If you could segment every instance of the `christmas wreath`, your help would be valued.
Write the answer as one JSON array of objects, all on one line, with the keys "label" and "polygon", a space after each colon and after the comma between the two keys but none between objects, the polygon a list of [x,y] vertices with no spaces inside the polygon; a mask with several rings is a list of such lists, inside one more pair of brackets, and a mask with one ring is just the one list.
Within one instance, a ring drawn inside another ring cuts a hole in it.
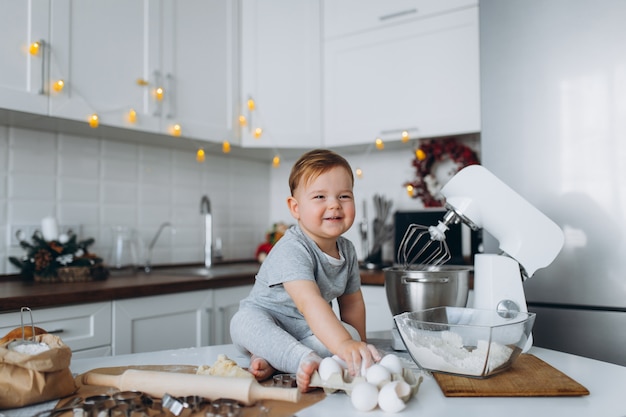
[{"label": "christmas wreath", "polygon": [[478,157],[472,149],[453,138],[449,138],[444,140],[438,139],[429,140],[420,143],[419,147],[415,151],[415,157],[412,163],[416,171],[416,175],[414,180],[403,184],[412,198],[417,198],[421,199],[425,207],[438,207],[442,206],[442,199],[438,194],[442,186],[434,174],[434,169],[437,164],[449,160],[455,165],[454,172],[458,171],[463,167],[479,163]]}]

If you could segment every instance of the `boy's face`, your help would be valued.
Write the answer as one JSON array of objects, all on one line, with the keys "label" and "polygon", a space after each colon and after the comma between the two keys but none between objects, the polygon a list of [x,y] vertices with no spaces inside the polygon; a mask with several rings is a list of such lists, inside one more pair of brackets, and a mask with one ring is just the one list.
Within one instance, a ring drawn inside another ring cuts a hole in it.
[{"label": "boy's face", "polygon": [[344,167],[336,167],[305,183],[298,184],[293,196],[288,198],[288,203],[292,216],[297,219],[303,231],[313,239],[323,251],[327,244],[335,244],[337,238],[347,231],[353,224],[355,216],[355,207],[351,177]]}]

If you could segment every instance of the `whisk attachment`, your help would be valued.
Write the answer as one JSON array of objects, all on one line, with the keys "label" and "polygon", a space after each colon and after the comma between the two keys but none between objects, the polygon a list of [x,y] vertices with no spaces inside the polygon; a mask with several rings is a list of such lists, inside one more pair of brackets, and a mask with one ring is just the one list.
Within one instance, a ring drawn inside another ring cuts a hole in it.
[{"label": "whisk attachment", "polygon": [[451,257],[450,251],[445,239],[445,234],[449,228],[448,226],[458,221],[456,214],[449,210],[444,216],[443,220],[439,221],[437,225],[429,226],[414,224],[409,225],[398,248],[397,258],[398,262],[406,269],[425,270],[445,264]]}]

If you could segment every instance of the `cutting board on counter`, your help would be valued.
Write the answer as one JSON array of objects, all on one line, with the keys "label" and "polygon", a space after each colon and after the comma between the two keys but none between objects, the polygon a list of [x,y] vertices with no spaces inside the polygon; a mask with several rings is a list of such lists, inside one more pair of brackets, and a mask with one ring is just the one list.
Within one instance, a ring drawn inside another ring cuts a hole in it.
[{"label": "cutting board on counter", "polygon": [[446,397],[529,397],[578,396],[588,395],[589,391],[583,386],[565,374],[533,355],[529,354],[522,354],[509,370],[485,379],[470,378],[432,372],[433,376]]},{"label": "cutting board on counter", "polygon": [[[251,406],[246,406],[242,408],[242,417],[255,417],[260,415],[261,405],[270,410],[266,417],[289,417],[295,415],[295,413],[320,401],[326,397],[325,393],[321,390],[315,390],[307,393],[304,393],[298,403],[291,403],[283,401],[271,400],[262,400]],[[183,365],[139,365],[137,366],[127,366],[102,368],[94,369],[90,371],[101,374],[116,375],[120,375],[125,371],[130,369],[185,373],[196,373],[197,366]],[[76,397],[86,398],[92,396],[105,394],[109,395],[119,391],[113,388],[89,385],[85,385],[82,380],[84,375],[83,373],[75,378],[78,388],[77,392],[72,396],[59,400],[55,408],[58,409],[69,403]],[[187,415],[187,417],[205,417],[204,411]],[[59,417],[71,417],[73,412],[69,411],[62,414],[58,414]],[[261,384],[272,386],[272,380],[271,379]],[[173,417],[173,414],[166,412],[165,415]],[[153,414],[161,416],[164,414]]]}]

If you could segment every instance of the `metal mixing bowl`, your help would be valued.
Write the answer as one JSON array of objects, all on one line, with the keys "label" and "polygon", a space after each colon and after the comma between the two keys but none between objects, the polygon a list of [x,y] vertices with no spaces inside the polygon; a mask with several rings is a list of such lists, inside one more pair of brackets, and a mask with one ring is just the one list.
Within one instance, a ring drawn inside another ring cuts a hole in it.
[{"label": "metal mixing bowl", "polygon": [[425,266],[415,265],[406,269],[400,266],[395,266],[383,269],[385,280],[385,286],[388,303],[393,316],[406,312],[418,311],[441,306],[465,307],[468,297],[471,267],[465,266],[444,265],[436,267],[430,267],[426,270],[422,270]]}]

